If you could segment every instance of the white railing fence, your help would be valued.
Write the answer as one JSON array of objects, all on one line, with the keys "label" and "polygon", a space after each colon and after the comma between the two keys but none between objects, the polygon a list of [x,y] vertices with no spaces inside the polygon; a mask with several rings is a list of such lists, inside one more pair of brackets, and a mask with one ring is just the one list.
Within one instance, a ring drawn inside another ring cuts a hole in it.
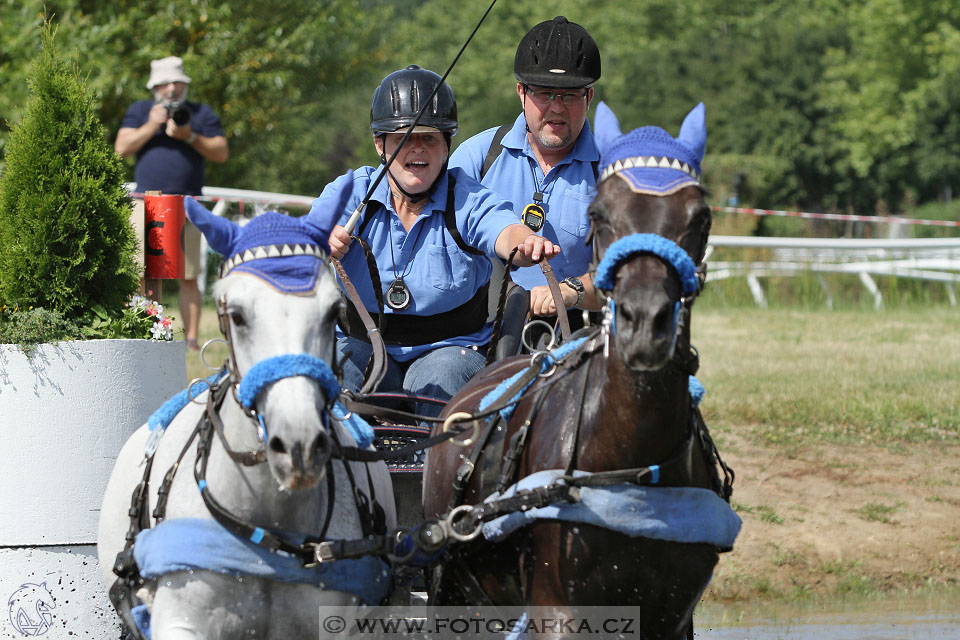
[{"label": "white railing fence", "polygon": [[[829,308],[833,306],[833,295],[823,273],[855,274],[873,298],[875,310],[883,307],[883,297],[872,276],[886,275],[944,283],[950,306],[957,306],[955,286],[960,280],[960,238],[910,239],[846,239],[757,237],[747,236],[711,236],[706,256],[709,263],[708,280],[712,282],[737,277],[744,277],[756,304],[766,307],[767,301],[760,279],[773,276],[792,276],[804,273],[816,273]],[[710,259],[716,248],[740,248],[769,249],[771,259],[762,261],[714,261]]]},{"label": "white railing fence", "polygon": [[[873,298],[875,309],[883,308],[883,296],[872,276],[893,276],[944,283],[950,306],[957,307],[956,283],[960,283],[960,238],[910,239],[841,239],[732,236],[712,236],[707,249],[708,278],[711,282],[740,277],[744,277],[756,304],[766,307],[767,303],[761,279],[776,276],[793,276],[805,273],[816,273],[828,306],[833,307],[833,294],[823,274],[835,273],[856,275]],[[293,206],[301,208],[310,206],[316,197],[216,187],[204,187],[200,200],[216,203],[213,210],[220,216],[225,212],[227,203],[250,204],[253,216],[270,208]],[[789,215],[808,218],[851,219],[879,222],[958,226],[958,222],[933,221],[746,209],[717,208],[728,212],[761,215]],[[717,248],[771,249],[769,261],[708,261]],[[201,278],[201,287],[205,282],[205,272]],[[135,184],[127,187],[134,193]]]}]

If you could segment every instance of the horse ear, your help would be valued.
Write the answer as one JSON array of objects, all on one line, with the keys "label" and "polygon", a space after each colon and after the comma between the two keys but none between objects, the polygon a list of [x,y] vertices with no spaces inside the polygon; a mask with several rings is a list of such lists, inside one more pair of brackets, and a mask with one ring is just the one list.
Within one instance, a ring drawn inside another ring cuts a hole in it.
[{"label": "horse ear", "polygon": [[335,206],[320,208],[312,208],[309,214],[306,218],[309,224],[313,226],[324,234],[328,236],[342,216],[353,191],[354,182],[352,170],[348,170],[346,174],[336,179],[332,185],[334,190],[329,201],[337,202]]},{"label": "horse ear", "polygon": [[677,140],[695,152],[699,160],[702,161],[705,151],[705,147],[707,138],[707,133],[705,119],[705,105],[701,101],[696,107],[689,112],[682,123],[679,136]]},{"label": "horse ear", "polygon": [[228,219],[213,214],[193,198],[188,196],[184,198],[186,214],[190,220],[203,234],[211,248],[222,255],[228,256],[240,231],[240,227]]},{"label": "horse ear", "polygon": [[594,133],[596,145],[602,154],[611,145],[613,141],[622,136],[622,134],[618,120],[612,110],[601,100],[597,106],[594,121]]}]

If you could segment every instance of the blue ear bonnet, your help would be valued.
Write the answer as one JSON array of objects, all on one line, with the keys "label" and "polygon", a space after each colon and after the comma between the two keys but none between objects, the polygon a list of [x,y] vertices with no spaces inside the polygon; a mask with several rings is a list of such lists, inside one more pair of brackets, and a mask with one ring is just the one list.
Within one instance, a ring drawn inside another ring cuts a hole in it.
[{"label": "blue ear bonnet", "polygon": [[699,185],[702,161],[706,142],[705,110],[702,102],[690,112],[683,122],[679,136],[675,138],[662,128],[651,126],[642,127],[621,135],[618,121],[612,111],[602,102],[598,105],[595,121],[595,133],[601,152],[600,181],[616,174],[625,180],[633,191],[656,196],[668,195],[688,185]]},{"label": "blue ear bonnet", "polygon": [[652,191],[654,195],[667,195],[688,184],[698,184],[701,172],[700,161],[693,151],[675,140],[663,128],[646,126],[634,130],[618,139],[602,156],[600,169],[601,179],[618,172],[626,179],[634,191]]},{"label": "blue ear bonnet", "polygon": [[[313,291],[327,255],[329,235],[342,212],[350,192],[344,185],[337,194],[336,205],[320,209],[302,218],[294,218],[272,211],[258,216],[242,227],[222,217],[213,214],[193,198],[184,197],[185,213],[206,238],[211,248],[225,257],[223,275],[235,271],[244,272],[260,278],[283,293],[308,293]],[[353,184],[348,178],[343,185]]]},{"label": "blue ear bonnet", "polygon": [[328,234],[297,219],[275,212],[266,212],[252,220],[240,230],[224,264],[224,275],[231,272],[244,272],[259,277],[280,291],[287,293],[305,293],[313,290],[327,254]]}]

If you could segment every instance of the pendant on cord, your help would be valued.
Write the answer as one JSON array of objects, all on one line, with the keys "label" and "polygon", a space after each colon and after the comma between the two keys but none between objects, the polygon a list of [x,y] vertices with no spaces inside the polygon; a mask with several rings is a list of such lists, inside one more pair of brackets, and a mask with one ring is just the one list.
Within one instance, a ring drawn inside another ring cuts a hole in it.
[{"label": "pendant on cord", "polygon": [[412,300],[411,293],[403,281],[399,276],[391,284],[387,290],[386,295],[386,303],[390,308],[398,311],[406,309],[410,304]]},{"label": "pendant on cord", "polygon": [[545,212],[542,206],[538,202],[534,202],[527,205],[520,216],[521,222],[534,232],[539,232],[544,225],[545,217]]}]

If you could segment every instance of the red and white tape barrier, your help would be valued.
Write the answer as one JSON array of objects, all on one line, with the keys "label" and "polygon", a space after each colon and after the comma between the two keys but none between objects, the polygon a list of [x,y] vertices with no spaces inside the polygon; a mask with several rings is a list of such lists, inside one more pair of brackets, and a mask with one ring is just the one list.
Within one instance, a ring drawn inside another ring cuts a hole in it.
[{"label": "red and white tape barrier", "polygon": [[960,227],[960,221],[942,220],[927,220],[895,217],[837,214],[817,213],[797,211],[789,211],[746,208],[724,207],[710,207],[714,211],[766,216],[795,217],[809,219],[820,219],[829,220],[875,222],[919,225],[953,227]]}]

